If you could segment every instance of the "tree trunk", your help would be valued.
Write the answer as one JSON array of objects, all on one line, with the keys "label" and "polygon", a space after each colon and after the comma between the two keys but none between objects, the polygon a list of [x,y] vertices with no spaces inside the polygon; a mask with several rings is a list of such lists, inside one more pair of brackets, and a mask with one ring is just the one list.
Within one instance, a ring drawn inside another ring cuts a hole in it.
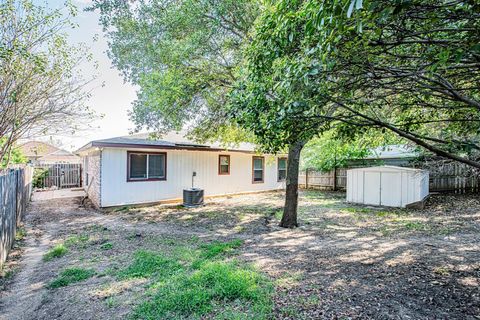
[{"label": "tree trunk", "polygon": [[297,142],[289,146],[288,159],[287,171],[286,184],[286,194],[284,210],[280,226],[286,228],[293,228],[298,226],[297,219],[298,195],[298,180],[299,174],[300,154],[302,149],[305,144],[304,142]]}]

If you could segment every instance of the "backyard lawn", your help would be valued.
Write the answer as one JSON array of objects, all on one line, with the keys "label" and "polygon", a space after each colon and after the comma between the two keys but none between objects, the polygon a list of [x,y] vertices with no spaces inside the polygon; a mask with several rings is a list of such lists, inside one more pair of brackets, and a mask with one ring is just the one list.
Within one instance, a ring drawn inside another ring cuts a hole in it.
[{"label": "backyard lawn", "polygon": [[334,319],[480,319],[480,201],[478,196],[450,195],[432,196],[425,210],[376,208],[346,204],[343,193],[305,191],[300,194],[299,228],[291,230],[278,227],[283,201],[283,193],[268,193],[211,199],[204,208],[186,209],[180,206],[124,207],[102,211],[81,207],[78,199],[33,202],[26,223],[26,235],[16,250],[23,253],[8,263],[0,298],[2,311],[6,319]]}]

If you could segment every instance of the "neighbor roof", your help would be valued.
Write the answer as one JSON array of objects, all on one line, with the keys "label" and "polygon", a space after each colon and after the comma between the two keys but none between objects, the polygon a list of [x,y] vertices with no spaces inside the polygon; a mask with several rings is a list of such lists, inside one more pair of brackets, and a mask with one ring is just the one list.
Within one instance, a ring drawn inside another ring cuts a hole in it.
[{"label": "neighbor roof", "polygon": [[186,149],[212,151],[222,151],[227,150],[245,152],[253,152],[255,149],[255,144],[243,143],[230,147],[226,147],[217,142],[209,144],[201,144],[187,138],[186,137],[185,133],[178,133],[172,132],[167,134],[163,135],[161,139],[152,139],[150,133],[144,133],[98,140],[93,140],[75,152],[78,153],[85,151],[91,148],[99,147],[136,148],[159,149]]},{"label": "neighbor roof", "polygon": [[23,155],[27,157],[40,157],[60,150],[60,149],[54,146],[44,142],[38,141],[29,141],[27,142],[22,144],[18,147]]},{"label": "neighbor roof", "polygon": [[419,153],[411,147],[407,145],[386,145],[388,146],[383,146],[375,148],[370,150],[371,154],[364,159],[385,159],[408,158],[414,158],[419,156]]}]

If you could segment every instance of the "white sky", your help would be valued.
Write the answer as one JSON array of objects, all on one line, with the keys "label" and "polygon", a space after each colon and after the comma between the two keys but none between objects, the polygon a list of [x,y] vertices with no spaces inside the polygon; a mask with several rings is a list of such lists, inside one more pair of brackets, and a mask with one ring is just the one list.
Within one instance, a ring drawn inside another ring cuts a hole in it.
[{"label": "white sky", "polygon": [[[55,141],[60,140],[63,148],[70,151],[75,150],[92,140],[117,136],[127,135],[134,126],[132,122],[129,121],[127,111],[131,108],[131,104],[136,97],[135,88],[128,83],[124,83],[123,79],[118,70],[113,67],[106,53],[107,47],[107,43],[98,21],[98,14],[94,12],[84,12],[83,9],[87,6],[90,1],[86,0],[75,0],[74,4],[78,6],[79,14],[75,19],[79,26],[75,29],[68,31],[71,43],[76,43],[83,42],[89,46],[94,58],[98,63],[98,70],[95,71],[92,66],[84,66],[82,72],[86,78],[90,78],[95,72],[98,76],[98,78],[93,85],[92,96],[89,101],[89,106],[99,114],[103,114],[104,118],[96,120],[92,123],[93,129],[86,131],[78,132],[72,136],[53,136],[43,137],[42,140],[54,139]],[[63,7],[64,0],[38,0],[34,2],[52,8],[56,8]],[[98,35],[98,40],[93,42],[95,35]]]}]

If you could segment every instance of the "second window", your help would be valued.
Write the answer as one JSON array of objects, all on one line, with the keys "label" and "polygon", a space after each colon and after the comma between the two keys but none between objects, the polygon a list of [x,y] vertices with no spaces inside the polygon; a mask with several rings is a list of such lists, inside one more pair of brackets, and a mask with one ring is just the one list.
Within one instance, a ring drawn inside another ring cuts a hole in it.
[{"label": "second window", "polygon": [[252,176],[252,182],[255,183],[260,183],[264,182],[264,157],[253,157],[252,164],[253,169]]}]

